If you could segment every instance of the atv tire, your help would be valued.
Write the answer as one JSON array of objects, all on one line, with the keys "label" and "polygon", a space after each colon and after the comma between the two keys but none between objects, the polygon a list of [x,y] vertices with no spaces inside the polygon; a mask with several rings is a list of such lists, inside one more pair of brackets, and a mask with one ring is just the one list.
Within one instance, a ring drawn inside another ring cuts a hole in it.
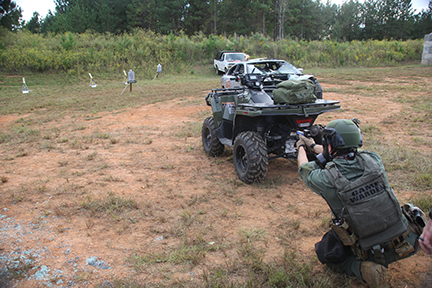
[{"label": "atv tire", "polygon": [[248,184],[255,182],[261,182],[265,178],[268,168],[268,154],[266,145],[262,137],[255,132],[247,131],[238,134],[235,140],[233,148],[233,160],[236,172],[240,180]]},{"label": "atv tire", "polygon": [[224,150],[224,145],[219,141],[214,123],[213,117],[209,117],[204,120],[202,128],[202,140],[205,153],[209,155],[209,156],[216,157],[221,156]]}]

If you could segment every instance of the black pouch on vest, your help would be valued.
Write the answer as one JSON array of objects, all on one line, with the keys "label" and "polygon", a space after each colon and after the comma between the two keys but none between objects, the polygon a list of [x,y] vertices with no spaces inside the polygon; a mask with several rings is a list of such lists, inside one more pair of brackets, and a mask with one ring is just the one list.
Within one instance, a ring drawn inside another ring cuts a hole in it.
[{"label": "black pouch on vest", "polygon": [[332,229],[323,236],[321,241],[315,244],[315,250],[319,260],[322,264],[329,263],[335,263],[340,262],[344,260],[348,257],[350,249],[349,247],[343,245],[343,243],[338,236],[334,230]]}]

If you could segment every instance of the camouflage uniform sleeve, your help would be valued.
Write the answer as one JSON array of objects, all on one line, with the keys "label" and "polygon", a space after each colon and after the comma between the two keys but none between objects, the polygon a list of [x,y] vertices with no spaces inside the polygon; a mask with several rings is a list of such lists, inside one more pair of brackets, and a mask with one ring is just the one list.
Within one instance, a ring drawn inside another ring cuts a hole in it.
[{"label": "camouflage uniform sleeve", "polygon": [[335,187],[331,183],[327,175],[324,170],[319,167],[315,162],[309,162],[305,163],[299,167],[299,173],[302,179],[307,186],[313,191],[317,194],[324,197],[329,205],[338,213],[343,207],[341,202],[337,195],[337,191]]},{"label": "camouflage uniform sleeve", "polygon": [[302,179],[307,186],[312,190],[318,194],[323,193],[325,194],[328,189],[333,187],[330,182],[324,170],[319,167],[314,161],[305,163],[299,167],[299,173]]}]

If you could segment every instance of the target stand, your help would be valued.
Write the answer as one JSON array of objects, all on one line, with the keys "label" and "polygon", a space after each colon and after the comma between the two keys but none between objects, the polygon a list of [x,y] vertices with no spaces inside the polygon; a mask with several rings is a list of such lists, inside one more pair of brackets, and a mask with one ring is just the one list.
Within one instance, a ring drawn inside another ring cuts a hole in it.
[{"label": "target stand", "polygon": [[90,80],[90,85],[89,86],[93,88],[97,87],[97,86],[91,74],[89,72]]},{"label": "target stand", "polygon": [[127,89],[127,85],[129,85],[130,89],[130,92],[132,92],[132,86],[134,82],[143,93],[145,93],[144,92],[138,84],[136,80],[135,81],[134,73],[131,68],[127,75],[126,76],[126,72],[123,70],[125,76],[124,81],[125,87],[120,95],[120,96],[123,95],[124,91]]},{"label": "target stand", "polygon": [[22,78],[23,82],[22,93],[25,94],[29,93],[30,91],[27,85],[26,86],[25,78]]},{"label": "target stand", "polygon": [[157,70],[155,75],[153,79],[154,81],[159,75],[163,76],[163,73],[161,64],[159,63],[157,66]]}]

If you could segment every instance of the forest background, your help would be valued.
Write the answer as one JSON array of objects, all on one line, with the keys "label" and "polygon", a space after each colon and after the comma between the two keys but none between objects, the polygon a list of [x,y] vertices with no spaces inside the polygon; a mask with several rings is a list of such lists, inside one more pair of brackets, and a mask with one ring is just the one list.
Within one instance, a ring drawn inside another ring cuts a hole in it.
[{"label": "forest background", "polygon": [[193,66],[210,64],[217,50],[236,50],[248,53],[252,57],[282,58],[302,67],[378,66],[393,65],[401,62],[420,61],[423,48],[423,36],[432,32],[432,0],[427,10],[415,11],[410,0],[367,0],[363,2],[351,0],[339,5],[313,0],[157,0],[55,0],[56,8],[42,19],[36,11],[29,22],[21,21],[22,10],[14,1],[0,0],[0,69],[13,72],[25,70],[38,71],[63,70],[71,74],[80,74],[86,71],[108,72],[131,68],[137,69],[146,76],[150,76],[158,63],[163,64],[165,71],[181,73],[187,71],[193,73]]}]

